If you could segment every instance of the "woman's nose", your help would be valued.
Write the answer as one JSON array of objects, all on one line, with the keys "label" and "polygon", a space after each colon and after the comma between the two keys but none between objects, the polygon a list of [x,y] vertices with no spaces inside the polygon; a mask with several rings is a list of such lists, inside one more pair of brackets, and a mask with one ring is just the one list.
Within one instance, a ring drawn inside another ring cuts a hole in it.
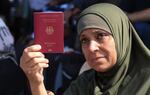
[{"label": "woman's nose", "polygon": [[97,42],[92,40],[91,42],[90,40],[89,49],[91,52],[95,52],[95,51],[99,50],[99,45],[101,45]]}]

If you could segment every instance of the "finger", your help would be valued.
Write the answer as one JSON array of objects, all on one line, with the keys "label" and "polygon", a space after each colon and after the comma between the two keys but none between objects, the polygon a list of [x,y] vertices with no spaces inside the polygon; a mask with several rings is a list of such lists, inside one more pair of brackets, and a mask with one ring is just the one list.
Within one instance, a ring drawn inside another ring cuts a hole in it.
[{"label": "finger", "polygon": [[[22,57],[23,55],[23,59],[29,59],[34,57],[35,55],[35,57],[38,56],[43,56],[42,53],[41,53],[38,51],[42,48],[41,47],[40,45],[33,45],[31,46],[30,46],[24,49],[23,53]],[[36,53],[34,52],[39,52],[39,53],[34,54]],[[34,56],[33,57],[33,55],[34,55]]]},{"label": "finger", "polygon": [[[20,63],[25,63],[33,58],[35,58],[35,57],[44,57],[44,54],[42,54],[41,52],[37,51],[36,50],[39,50],[40,49],[40,47],[38,47],[39,45],[34,45],[26,48],[26,49],[24,49],[22,56],[21,56]],[[39,49],[37,49],[35,50],[34,48],[38,47]],[[31,52],[31,51],[33,51]],[[31,50],[32,49],[32,50]],[[36,52],[35,51],[36,51]]]},{"label": "finger", "polygon": [[[34,74],[38,73],[42,74],[43,72],[43,68],[47,68],[49,65],[45,63],[39,63],[30,68],[28,68],[27,74]],[[42,73],[41,71],[42,69]]]},{"label": "finger", "polygon": [[33,59],[34,58],[44,58],[45,57],[44,54],[43,54],[40,52],[27,52],[29,53],[24,53],[22,57],[21,56],[21,61],[26,62],[27,62]]},{"label": "finger", "polygon": [[[25,63],[26,62],[22,62],[20,65],[20,67],[21,67],[23,71],[27,73],[29,71],[33,69],[31,68],[35,68],[33,67],[37,65],[38,67],[38,64],[43,63],[44,64],[45,63],[46,64],[50,61],[48,59],[44,58],[33,58],[33,59]],[[38,68],[42,68],[44,67],[40,67]],[[40,65],[39,64],[39,66],[40,66]],[[46,67],[47,67],[47,66],[46,65]]]},{"label": "finger", "polygon": [[25,54],[27,58],[28,57],[32,59],[33,58],[38,58],[43,57],[44,59],[45,55],[43,53],[39,52],[29,52]]},{"label": "finger", "polygon": [[25,51],[26,52],[36,52],[40,50],[42,48],[41,45],[35,44],[37,45],[32,45],[26,48]]},{"label": "finger", "polygon": [[45,58],[34,58],[27,63],[25,64],[29,67],[33,67],[33,66],[38,64],[41,63],[45,63],[45,64],[49,63],[49,60]]},{"label": "finger", "polygon": [[39,63],[45,63],[46,64],[50,61],[48,59],[44,58],[34,58],[29,61],[27,62],[22,62],[20,65],[20,67],[25,71],[29,69],[27,68],[32,68]]}]

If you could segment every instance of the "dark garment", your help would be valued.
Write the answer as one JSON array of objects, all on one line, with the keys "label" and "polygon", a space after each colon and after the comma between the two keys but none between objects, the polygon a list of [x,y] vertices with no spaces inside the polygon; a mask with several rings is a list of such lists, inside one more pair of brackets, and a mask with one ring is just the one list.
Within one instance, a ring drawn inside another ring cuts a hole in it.
[{"label": "dark garment", "polygon": [[62,95],[63,92],[67,89],[71,82],[71,81],[75,80],[78,75],[80,68],[85,60],[84,61],[83,55],[77,52],[71,52],[73,53],[63,54],[45,54],[46,58],[50,59],[50,64],[48,65],[50,65],[46,70],[45,68],[44,74],[45,80],[44,80],[47,91],[48,90],[52,91],[56,93],[56,95]]},{"label": "dark garment", "polygon": [[[119,92],[115,94],[112,94],[115,95],[150,95],[150,88],[149,86],[150,82],[149,77],[150,79],[150,74],[147,72],[150,72],[150,69],[146,69],[146,68],[142,70],[138,70],[134,76],[134,73],[132,77],[132,75],[126,76],[126,77],[123,82],[123,83],[119,88]],[[63,95],[112,95],[111,93],[112,92],[107,93],[103,92],[103,94],[101,93],[99,93],[99,86],[97,82],[98,78],[96,75],[96,72],[92,70],[91,70],[84,72],[76,81],[72,82],[72,83],[68,89]],[[133,86],[134,84],[134,88]]]},{"label": "dark garment", "polygon": [[1,55],[0,58],[0,95],[28,95],[30,94],[26,94],[28,93],[27,88],[26,78],[24,74],[17,64],[14,58],[9,54],[10,55]]},{"label": "dark garment", "polygon": [[5,24],[1,18],[0,19],[0,95],[31,95],[27,92],[31,92],[28,89],[27,83],[26,79],[27,80],[24,74],[18,65],[18,63],[16,61],[16,56],[14,46],[14,41],[13,37],[10,32],[8,28]]}]

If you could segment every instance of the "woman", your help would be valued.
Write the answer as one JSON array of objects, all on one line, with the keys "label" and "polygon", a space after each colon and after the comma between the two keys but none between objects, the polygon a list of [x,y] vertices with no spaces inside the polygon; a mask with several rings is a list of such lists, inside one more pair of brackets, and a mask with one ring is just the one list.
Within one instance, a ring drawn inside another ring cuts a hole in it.
[{"label": "woman", "polygon": [[[80,37],[80,40],[83,53],[88,64],[92,69],[86,71],[79,76],[76,81],[73,82],[64,94],[65,95],[146,95],[150,94],[150,51],[145,46],[137,34],[135,30],[126,16],[119,8],[115,6],[110,4],[103,3],[101,4],[96,4],[91,6],[87,8],[80,14],[79,19],[77,25],[77,30]],[[42,48],[38,45],[33,45],[33,46],[26,48],[21,59],[21,67],[28,77],[31,88],[33,95],[47,95],[43,82],[42,70],[48,66],[48,60],[45,59],[43,54],[38,51]]]}]

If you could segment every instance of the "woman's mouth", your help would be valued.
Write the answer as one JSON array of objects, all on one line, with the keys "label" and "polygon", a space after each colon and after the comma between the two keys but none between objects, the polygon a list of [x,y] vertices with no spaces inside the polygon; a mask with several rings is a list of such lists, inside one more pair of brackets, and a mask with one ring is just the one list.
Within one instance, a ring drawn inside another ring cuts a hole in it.
[{"label": "woman's mouth", "polygon": [[98,57],[92,58],[93,61],[99,61],[105,58],[105,56],[102,56]]}]

